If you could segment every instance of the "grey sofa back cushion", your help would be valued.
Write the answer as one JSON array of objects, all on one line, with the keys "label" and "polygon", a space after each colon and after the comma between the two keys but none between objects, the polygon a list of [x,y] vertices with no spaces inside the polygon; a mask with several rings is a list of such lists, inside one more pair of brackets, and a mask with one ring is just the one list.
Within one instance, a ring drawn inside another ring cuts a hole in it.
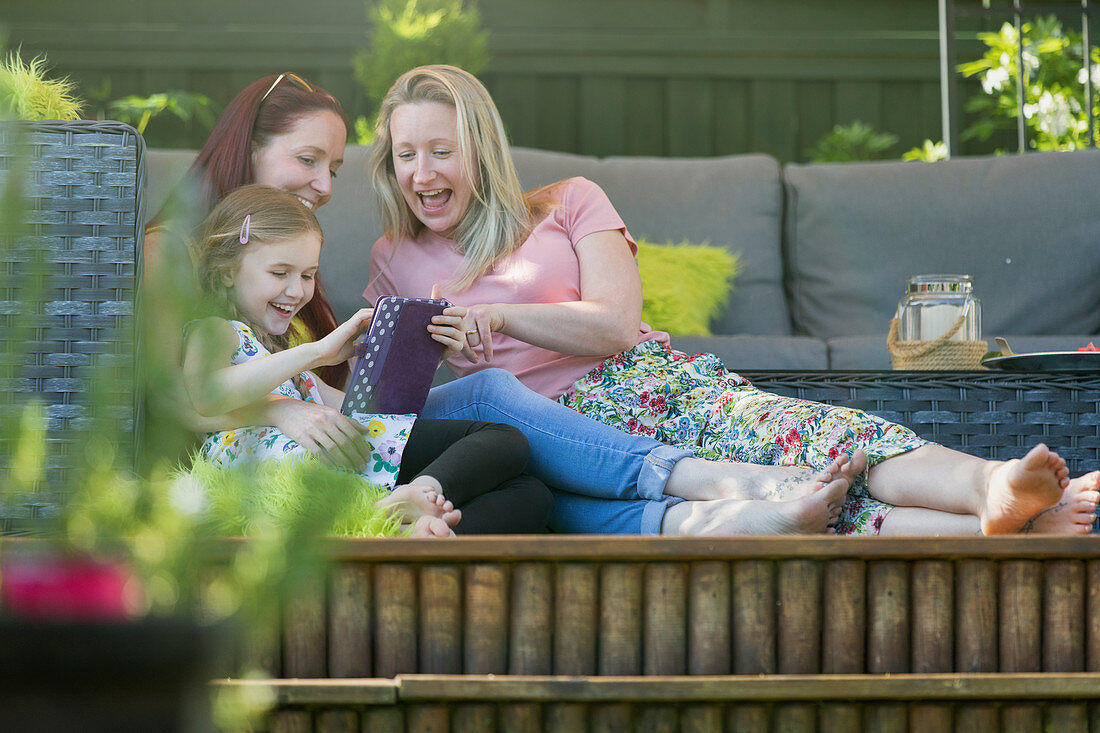
[{"label": "grey sofa back cushion", "polygon": [[785,237],[792,314],[796,333],[826,338],[885,333],[909,275],[924,273],[970,273],[983,306],[983,335],[1049,333],[1053,326],[1059,333],[1100,333],[1100,152],[1084,151],[949,160],[930,164],[901,162],[786,166],[787,207]]},{"label": "grey sofa back cushion", "polygon": [[657,242],[690,240],[725,247],[740,254],[742,269],[736,280],[728,306],[712,326],[715,334],[790,335],[790,317],[783,288],[780,243],[782,197],[777,160],[761,154],[708,158],[593,157],[518,148],[513,152],[521,180],[528,188],[579,175],[593,180],[603,188],[634,236]]}]

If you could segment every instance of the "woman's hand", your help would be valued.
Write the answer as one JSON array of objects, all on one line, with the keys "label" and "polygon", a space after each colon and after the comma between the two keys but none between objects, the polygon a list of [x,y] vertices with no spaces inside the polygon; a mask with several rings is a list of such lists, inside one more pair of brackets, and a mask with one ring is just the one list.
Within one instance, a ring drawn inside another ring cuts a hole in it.
[{"label": "woman's hand", "polygon": [[362,424],[344,415],[334,408],[291,398],[276,397],[269,400],[266,409],[269,423],[274,425],[287,436],[327,464],[358,471],[364,468],[370,456],[370,450],[364,436],[366,429]]},{"label": "woman's hand", "polygon": [[374,308],[363,308],[323,338],[315,342],[314,346],[317,350],[313,368],[330,365],[349,360],[354,354],[354,343],[368,327],[374,312]]},{"label": "woman's hand", "polygon": [[473,347],[482,346],[485,362],[491,362],[493,358],[493,346],[492,333],[504,331],[505,323],[502,311],[498,306],[491,304],[480,304],[467,307],[458,306],[448,309],[443,313],[461,317],[463,322],[462,331],[468,347],[461,351],[471,363],[478,363],[478,355],[473,351]]}]

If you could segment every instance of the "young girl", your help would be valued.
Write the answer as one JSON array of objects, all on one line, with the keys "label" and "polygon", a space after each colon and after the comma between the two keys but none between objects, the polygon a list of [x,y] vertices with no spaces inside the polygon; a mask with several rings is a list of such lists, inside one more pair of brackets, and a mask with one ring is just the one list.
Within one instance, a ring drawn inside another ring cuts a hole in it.
[{"label": "young girl", "polygon": [[[316,377],[311,371],[350,359],[355,341],[368,326],[373,310],[364,308],[321,340],[288,348],[287,333],[291,320],[313,297],[323,234],[314,214],[292,194],[264,185],[247,185],[229,193],[205,220],[197,252],[198,271],[203,290],[221,300],[227,319],[211,317],[190,324],[185,335],[183,362],[184,383],[196,408],[201,415],[219,414],[263,401],[273,394],[339,407],[345,394]],[[371,455],[359,473],[369,483],[395,487],[381,505],[397,505],[403,520],[417,536],[449,536],[458,533],[538,532],[544,530],[552,505],[551,493],[538,479],[522,474],[528,457],[527,439],[515,427],[494,423],[452,420],[417,420],[415,415],[356,415],[352,416],[365,425]],[[207,434],[202,449],[208,460],[225,467],[306,454],[303,448],[275,428],[258,426]],[[460,340],[445,332],[439,339],[451,350],[459,348]]]}]

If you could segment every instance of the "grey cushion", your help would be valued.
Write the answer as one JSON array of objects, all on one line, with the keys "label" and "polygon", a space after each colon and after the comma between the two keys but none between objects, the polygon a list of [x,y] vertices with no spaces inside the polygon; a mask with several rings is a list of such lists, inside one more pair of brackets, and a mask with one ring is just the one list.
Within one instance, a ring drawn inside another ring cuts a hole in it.
[{"label": "grey cushion", "polygon": [[735,282],[728,308],[717,319],[712,330],[718,334],[751,334],[790,335],[790,318],[782,283],[782,265],[779,245],[782,203],[778,161],[762,154],[709,158],[591,157],[518,148],[513,152],[521,179],[528,188],[581,174],[602,186],[633,235],[657,242],[690,240],[724,246],[740,254],[742,269]]},{"label": "grey cushion", "polygon": [[[843,370],[892,369],[891,360],[886,345],[886,335],[874,335],[872,336],[853,336],[827,339],[829,368]],[[1011,335],[1005,337],[1014,352],[1019,353],[1046,351],[1074,351],[1092,341],[1098,340],[1096,336]],[[990,352],[999,350],[992,337],[988,338]]]},{"label": "grey cushion", "polygon": [[673,337],[671,344],[676,349],[691,354],[706,352],[713,353],[721,358],[727,369],[737,371],[779,369],[806,370],[825,369],[829,368],[826,345],[822,340],[805,337],[791,337],[738,335],[734,336],[685,336]]},{"label": "grey cushion", "polygon": [[1095,204],[1100,184],[1100,152],[1086,151],[948,160],[931,164],[901,162],[786,166],[787,206],[785,242],[795,332],[824,338],[885,332],[909,275],[940,272],[970,274],[983,305],[983,333],[1099,333],[1100,327],[1100,207]]}]

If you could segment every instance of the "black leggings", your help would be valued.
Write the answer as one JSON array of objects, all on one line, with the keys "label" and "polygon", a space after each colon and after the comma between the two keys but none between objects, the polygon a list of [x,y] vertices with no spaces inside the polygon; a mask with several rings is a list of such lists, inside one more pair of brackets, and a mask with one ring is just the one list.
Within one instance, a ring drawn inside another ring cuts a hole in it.
[{"label": "black leggings", "polygon": [[456,534],[505,534],[545,532],[553,504],[552,492],[539,480],[523,473],[529,454],[528,441],[521,431],[506,424],[463,420],[416,419],[401,460],[397,483],[405,485],[421,474],[431,476],[442,484],[444,496],[464,513],[455,529]]}]

